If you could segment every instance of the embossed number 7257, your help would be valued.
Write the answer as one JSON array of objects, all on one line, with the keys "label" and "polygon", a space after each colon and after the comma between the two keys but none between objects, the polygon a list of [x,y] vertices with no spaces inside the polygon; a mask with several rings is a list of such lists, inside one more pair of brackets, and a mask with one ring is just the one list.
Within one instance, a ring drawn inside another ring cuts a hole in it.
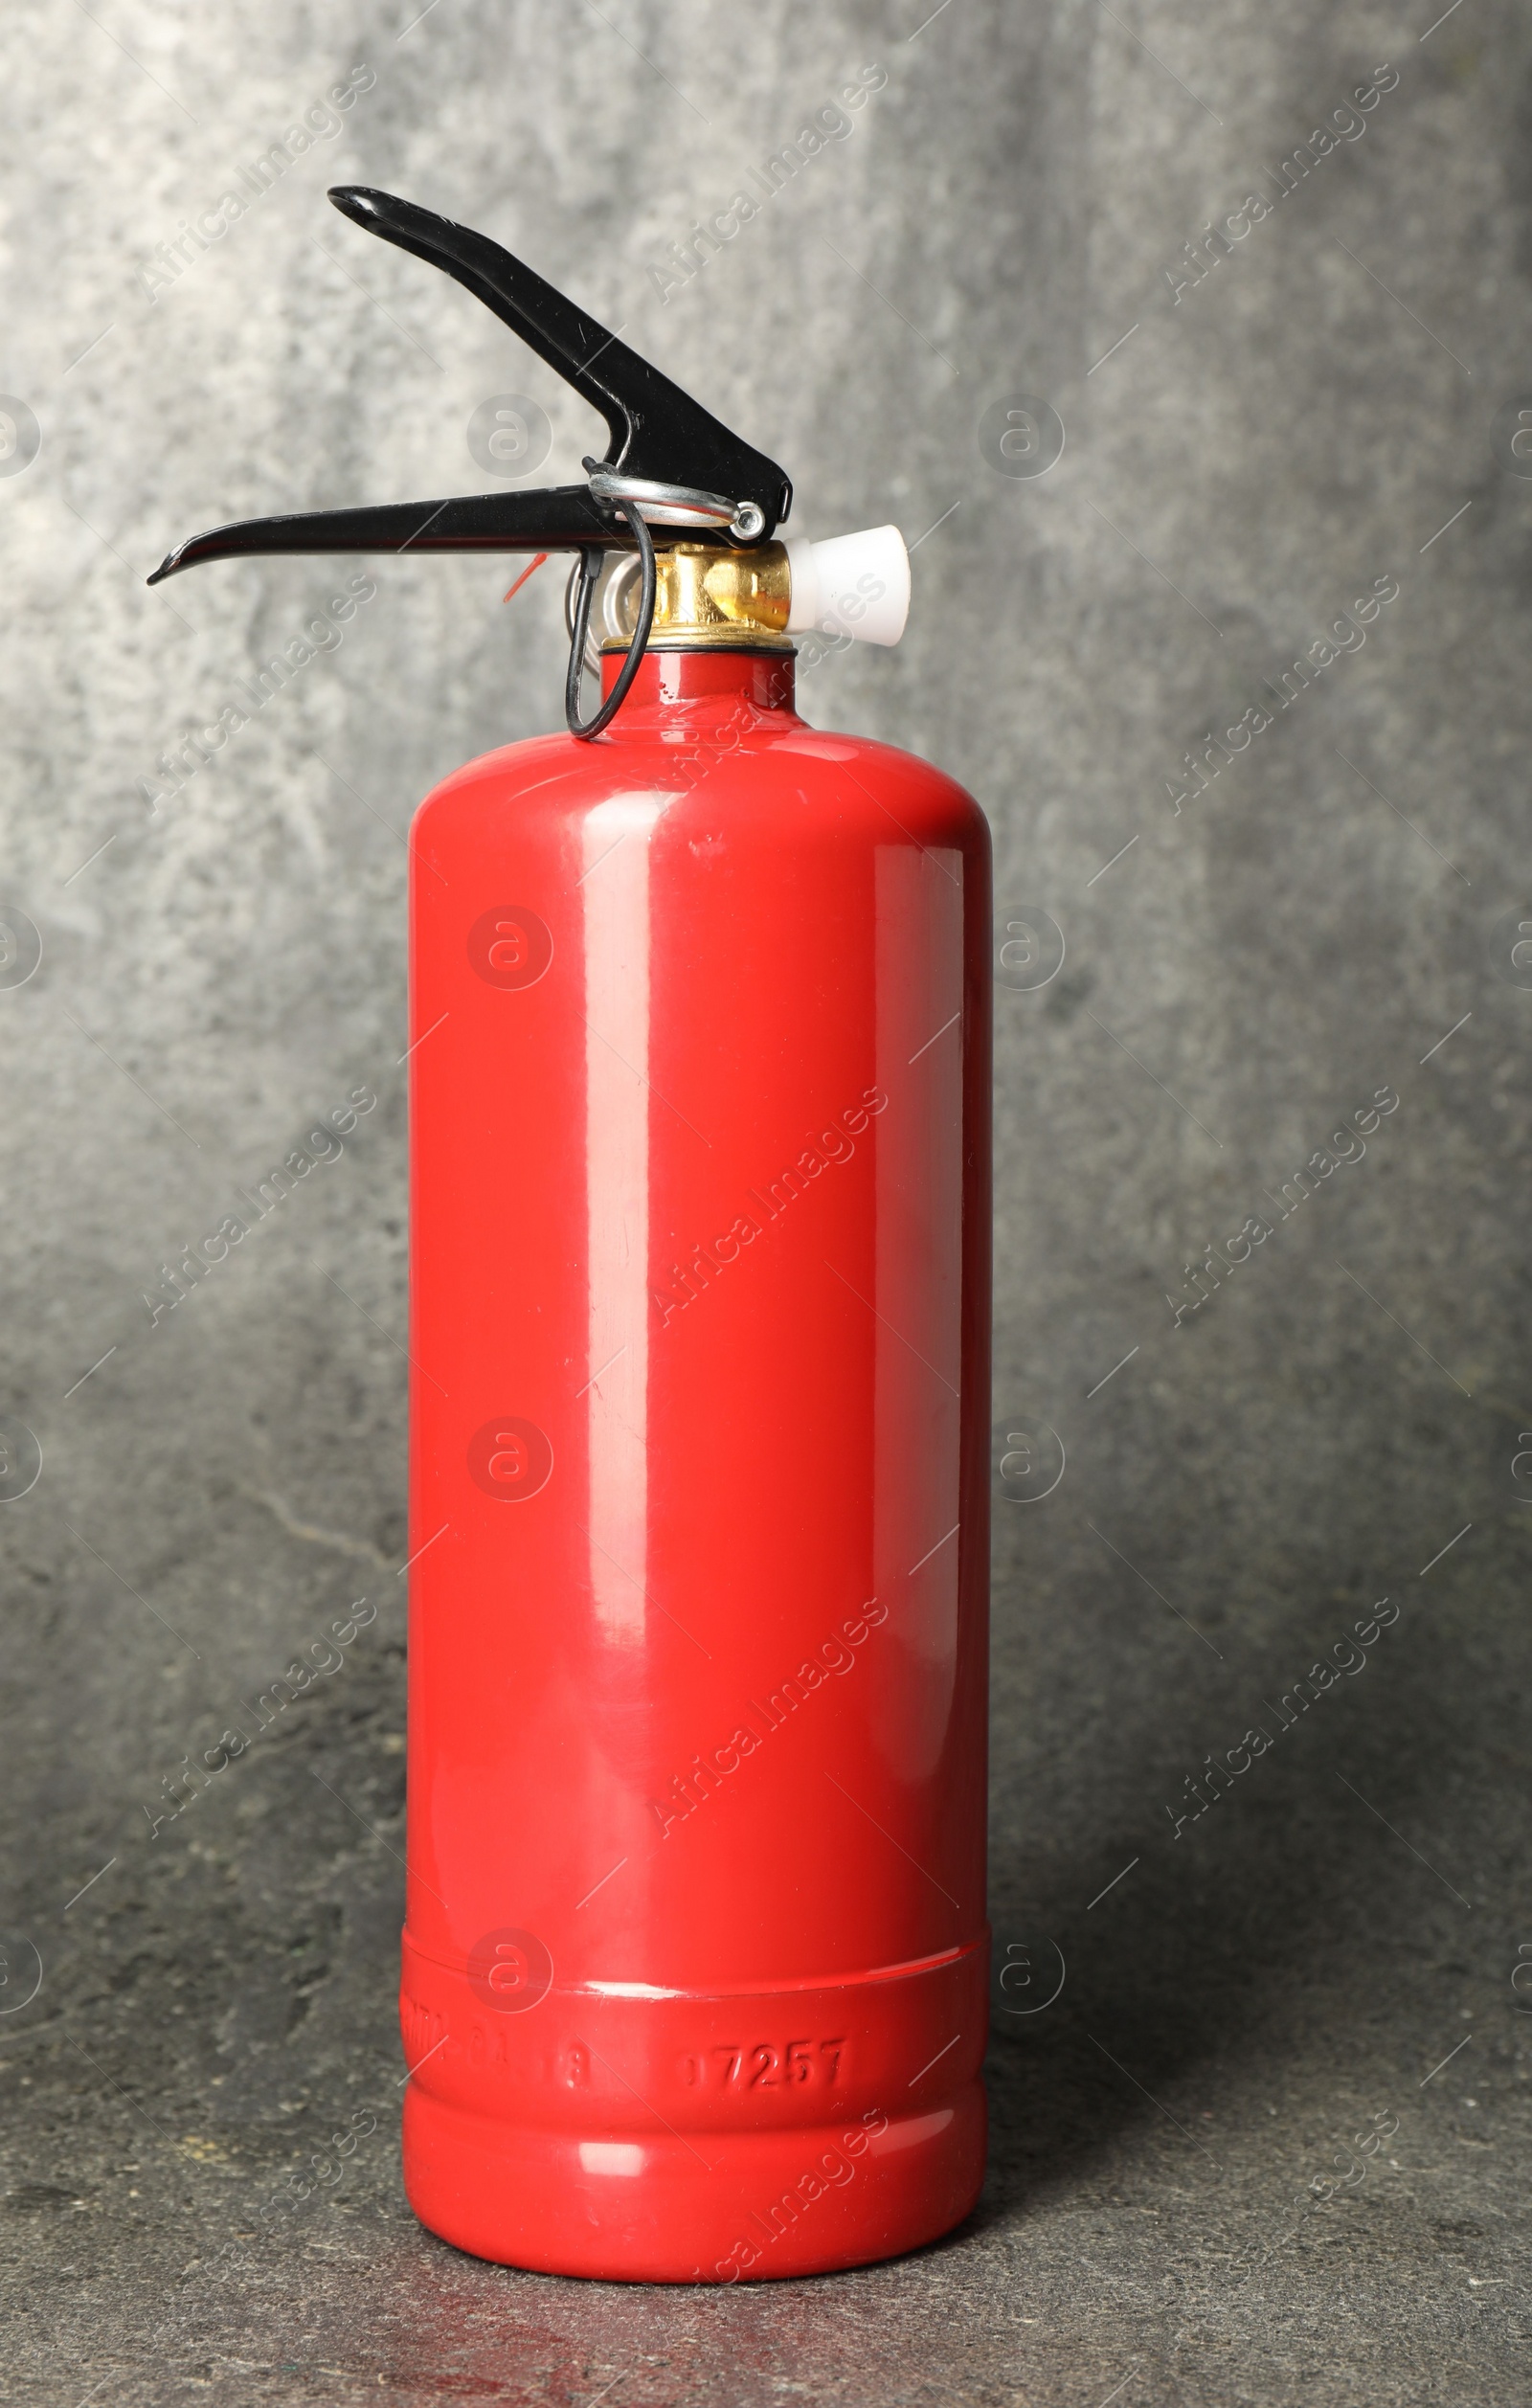
[{"label": "embossed number 7257", "polygon": [[845,2042],[844,2036],[819,2039],[803,2038],[789,2039],[783,2048],[766,2041],[743,2046],[733,2043],[716,2045],[711,2054],[720,2061],[722,2085],[752,2089],[810,2082],[822,2076],[825,2086],[834,2088]]}]

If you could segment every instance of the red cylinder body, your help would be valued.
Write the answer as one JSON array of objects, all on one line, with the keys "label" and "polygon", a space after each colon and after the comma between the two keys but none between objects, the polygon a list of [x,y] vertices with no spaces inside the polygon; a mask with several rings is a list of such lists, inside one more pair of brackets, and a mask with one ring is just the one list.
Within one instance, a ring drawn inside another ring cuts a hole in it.
[{"label": "red cylinder body", "polygon": [[589,745],[559,735],[497,751],[453,774],[419,809],[412,835],[412,1440],[408,1902],[402,1982],[406,2187],[422,2221],[466,2251],[524,2267],[609,2279],[710,2282],[805,2274],[886,2257],[935,2238],[974,2206],[984,2159],[990,1014],[989,834],[973,799],[927,764],[884,746],[812,731],[794,713],[792,660],[776,653],[652,650],[609,733]]}]

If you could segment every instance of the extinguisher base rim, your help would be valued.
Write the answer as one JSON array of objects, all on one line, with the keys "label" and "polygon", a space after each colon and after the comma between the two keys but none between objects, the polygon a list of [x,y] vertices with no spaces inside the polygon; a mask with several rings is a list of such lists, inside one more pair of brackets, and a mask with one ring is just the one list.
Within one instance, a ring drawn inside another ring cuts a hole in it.
[{"label": "extinguisher base rim", "polygon": [[[974,2211],[984,2177],[987,2115],[982,2082],[975,2077],[935,2106],[878,2119],[882,2128],[865,2134],[857,2123],[681,2136],[656,2127],[639,2143],[507,2123],[440,2100],[412,2083],[404,2110],[404,2177],[411,2207],[425,2228],[470,2256],[529,2271],[597,2281],[681,2284],[789,2279],[845,2270],[907,2254],[947,2235]],[[864,2141],[860,2151],[846,2149],[852,2133]],[[642,2158],[637,2178],[623,2161]]]}]

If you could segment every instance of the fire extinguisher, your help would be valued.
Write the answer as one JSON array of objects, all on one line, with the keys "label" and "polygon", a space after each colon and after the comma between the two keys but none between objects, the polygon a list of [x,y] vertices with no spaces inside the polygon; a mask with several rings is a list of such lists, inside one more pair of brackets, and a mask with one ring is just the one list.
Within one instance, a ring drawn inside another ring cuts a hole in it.
[{"label": "fire extinguisher", "polygon": [[[896,641],[909,601],[908,555],[891,527],[824,543],[775,539],[792,500],[788,478],[558,291],[487,238],[380,191],[332,191],[343,214],[465,284],[606,418],[611,443],[581,484],[242,522],[184,543],[155,574],[238,553],[472,550],[573,554],[566,733],[498,749],[450,775],[417,810],[410,838],[411,1458],[408,1894],[402,1977],[406,2188],[429,2229],[486,2260],[608,2280],[728,2282],[813,2273],[886,2258],[935,2239],[972,2210],[984,2165],[990,1013],[989,837],[975,801],[928,764],[885,745],[813,731],[794,710],[795,636]],[[602,699],[583,717],[581,679],[595,663]]]}]

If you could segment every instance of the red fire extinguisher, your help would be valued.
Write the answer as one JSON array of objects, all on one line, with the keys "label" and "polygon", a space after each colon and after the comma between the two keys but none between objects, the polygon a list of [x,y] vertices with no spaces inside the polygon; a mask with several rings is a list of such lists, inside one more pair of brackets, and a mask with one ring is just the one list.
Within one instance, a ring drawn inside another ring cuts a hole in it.
[{"label": "red fire extinguisher", "polygon": [[[785,474],[493,241],[388,195],[348,187],[329,195],[344,214],[466,284],[605,416],[612,441],[584,484],[245,522],[183,544],[156,574],[236,553],[468,549],[575,553],[566,733],[502,748],[456,771],[419,807],[411,837],[411,1558],[408,1901],[402,1972],[406,2186],[427,2227],[484,2259],[600,2279],[727,2282],[813,2273],[884,2258],[935,2239],[971,2211],[983,2174],[989,1260],[989,844],[980,809],[950,778],[890,747],[812,730],[794,710],[795,634],[898,638],[909,568],[896,529],[817,544],[774,540],[792,498]],[[580,717],[593,614],[601,629],[599,707]]]}]

